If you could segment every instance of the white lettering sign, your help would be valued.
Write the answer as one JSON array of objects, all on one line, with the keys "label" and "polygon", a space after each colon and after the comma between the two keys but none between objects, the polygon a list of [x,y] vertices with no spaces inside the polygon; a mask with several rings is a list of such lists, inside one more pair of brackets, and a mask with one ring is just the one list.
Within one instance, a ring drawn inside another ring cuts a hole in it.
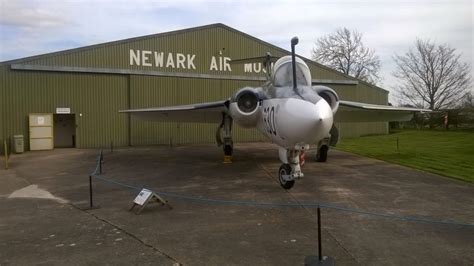
[{"label": "white lettering sign", "polygon": [[[130,60],[129,64],[132,66],[139,66],[152,67],[152,66],[161,68],[165,67],[168,68],[191,69],[196,69],[194,62],[196,55],[194,54],[172,53],[170,52],[166,54],[164,52],[141,50],[129,49],[129,55]],[[230,68],[230,64],[228,67]]]},{"label": "white lettering sign", "polygon": [[[129,62],[130,66],[156,67],[159,68],[179,69],[196,70],[195,60],[197,55],[193,54],[189,54],[158,51],[141,50],[129,49]],[[232,68],[230,63],[232,59],[230,57],[220,56],[211,56],[209,63],[209,71],[226,72],[232,72]],[[257,73],[266,72],[266,70],[261,63],[245,63],[243,69],[245,73]]]},{"label": "white lettering sign", "polygon": [[154,53],[155,59],[155,66],[158,67],[163,67],[164,52],[163,54],[163,52],[159,53],[155,51]]},{"label": "white lettering sign", "polygon": [[56,109],[56,113],[59,114],[69,114],[71,113],[71,109],[69,108],[63,107],[59,107],[57,108]]},{"label": "white lettering sign", "polygon": [[45,117],[41,116],[38,116],[37,119],[37,124],[40,125],[44,125],[45,123]]},{"label": "white lettering sign", "polygon": [[[262,70],[262,64],[260,63],[246,63],[244,67],[244,72],[251,73],[260,73]],[[264,68],[263,71],[265,72]]]},{"label": "white lettering sign", "polygon": [[215,70],[217,71],[218,69],[216,61],[216,58],[213,56],[212,56],[210,65],[210,69],[208,70]]},{"label": "white lettering sign", "polygon": [[140,65],[140,50],[133,51],[135,50],[130,49],[130,65]]},{"label": "white lettering sign", "polygon": [[185,55],[184,55],[180,53],[179,52],[176,56],[177,60],[176,58],[176,66],[177,68],[181,68],[185,69],[186,68],[184,62],[185,64],[186,59]]},{"label": "white lettering sign", "polygon": [[232,58],[226,57],[224,57],[224,71],[232,71],[229,61],[230,63],[231,59]]},{"label": "white lettering sign", "polygon": [[196,69],[195,64],[194,66],[193,60],[194,60],[196,55],[193,54],[192,56],[189,54],[187,54],[187,63],[188,69]]},{"label": "white lettering sign", "polygon": [[252,71],[252,63],[246,63],[244,66],[244,72],[249,73],[253,72]]},{"label": "white lettering sign", "polygon": [[219,56],[217,60],[215,56],[212,56],[209,70],[212,71],[232,71],[230,64],[231,58],[227,57],[223,57]]},{"label": "white lettering sign", "polygon": [[168,53],[167,64],[166,62],[166,67],[170,67],[175,68],[174,62],[173,59],[173,55],[172,53]]},{"label": "white lettering sign", "polygon": [[149,61],[149,56],[153,53],[150,51],[142,51],[142,65],[145,66],[152,66],[152,65]]}]

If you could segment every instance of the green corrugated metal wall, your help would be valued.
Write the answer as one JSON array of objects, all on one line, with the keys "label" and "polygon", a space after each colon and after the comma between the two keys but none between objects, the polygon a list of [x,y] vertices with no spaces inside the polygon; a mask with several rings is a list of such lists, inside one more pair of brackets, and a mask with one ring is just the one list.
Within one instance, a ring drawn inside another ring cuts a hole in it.
[{"label": "green corrugated metal wall", "polygon": [[[7,70],[2,80],[2,87],[5,88],[2,99],[3,117],[2,129],[5,137],[10,137],[16,134],[23,134],[26,141],[28,137],[28,113],[54,113],[57,107],[70,107],[76,118],[76,147],[100,147],[113,141],[117,145],[128,145],[127,126],[127,117],[119,114],[115,110],[127,108],[127,77],[115,75],[89,75],[69,73],[21,72]],[[27,140],[25,149],[29,149]]]},{"label": "green corrugated metal wall", "polygon": [[4,103],[6,98],[5,96],[5,92],[7,88],[5,82],[7,73],[6,70],[7,66],[3,65],[0,65],[0,147],[2,147],[0,150],[0,154],[4,153],[3,149],[4,150],[3,146],[5,138],[4,139],[5,128],[6,130],[4,118],[5,117],[7,116],[7,110],[5,107],[5,103]]},{"label": "green corrugated metal wall", "polygon": [[[187,78],[122,74],[77,73],[51,71],[13,70],[9,68],[12,64],[41,66],[147,70],[167,72],[200,73],[218,75],[263,76],[263,74],[244,73],[242,65],[232,65],[232,72],[209,71],[210,57],[228,56],[234,59],[259,56],[269,52],[276,56],[281,56],[287,54],[283,50],[223,25],[219,24],[192,29],[143,37],[77,49],[7,62],[0,65],[1,89],[0,139],[9,138],[15,134],[23,134],[28,140],[28,114],[41,112],[54,113],[57,107],[70,107],[72,112],[76,114],[76,147],[96,147],[107,146],[112,142],[117,146],[134,145],[167,144],[171,141],[175,144],[196,143],[213,143],[217,125],[176,123],[164,123],[140,121],[133,119],[129,122],[127,115],[117,113],[119,109],[150,107],[211,101],[229,98],[238,89],[245,86],[259,86],[262,82],[221,79]],[[181,69],[172,69],[130,65],[129,49],[170,52],[196,55],[194,62],[197,70]],[[328,85],[336,90],[342,99],[387,104],[387,92],[359,81],[359,85]],[[340,124],[341,136],[354,136],[387,132],[387,123],[366,123],[362,124]],[[348,80],[351,78],[308,61],[314,79]],[[234,127],[233,133],[235,141],[261,141],[265,138],[256,131]]]}]

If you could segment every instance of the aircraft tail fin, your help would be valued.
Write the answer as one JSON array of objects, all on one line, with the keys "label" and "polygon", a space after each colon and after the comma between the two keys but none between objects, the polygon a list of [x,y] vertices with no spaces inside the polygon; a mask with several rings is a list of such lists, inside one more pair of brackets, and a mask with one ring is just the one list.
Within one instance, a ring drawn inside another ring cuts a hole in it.
[{"label": "aircraft tail fin", "polygon": [[256,63],[263,63],[265,67],[266,66],[269,65],[274,62],[276,62],[279,58],[280,57],[273,56],[268,52],[267,51],[266,55],[257,57],[246,58],[231,60],[230,64],[237,64]]}]

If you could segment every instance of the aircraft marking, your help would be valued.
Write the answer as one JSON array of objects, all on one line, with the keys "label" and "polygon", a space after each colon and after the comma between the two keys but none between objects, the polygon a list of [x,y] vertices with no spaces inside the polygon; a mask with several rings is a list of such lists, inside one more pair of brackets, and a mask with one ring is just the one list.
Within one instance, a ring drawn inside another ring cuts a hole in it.
[{"label": "aircraft marking", "polygon": [[277,136],[276,126],[275,117],[275,107],[273,106],[269,107],[265,107],[263,111],[263,117],[265,129],[267,133],[267,134]]}]

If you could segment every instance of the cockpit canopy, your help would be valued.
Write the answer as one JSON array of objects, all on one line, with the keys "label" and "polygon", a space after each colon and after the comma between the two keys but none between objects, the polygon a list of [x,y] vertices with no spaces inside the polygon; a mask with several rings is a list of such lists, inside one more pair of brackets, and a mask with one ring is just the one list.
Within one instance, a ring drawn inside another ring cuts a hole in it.
[{"label": "cockpit canopy", "polygon": [[[292,60],[291,56],[285,56],[276,61],[273,67],[272,77],[273,85],[278,87],[289,86],[293,86],[292,67]],[[297,84],[307,86],[311,86],[311,74],[309,69],[306,63],[301,59],[295,56],[296,70],[296,74]]]}]

